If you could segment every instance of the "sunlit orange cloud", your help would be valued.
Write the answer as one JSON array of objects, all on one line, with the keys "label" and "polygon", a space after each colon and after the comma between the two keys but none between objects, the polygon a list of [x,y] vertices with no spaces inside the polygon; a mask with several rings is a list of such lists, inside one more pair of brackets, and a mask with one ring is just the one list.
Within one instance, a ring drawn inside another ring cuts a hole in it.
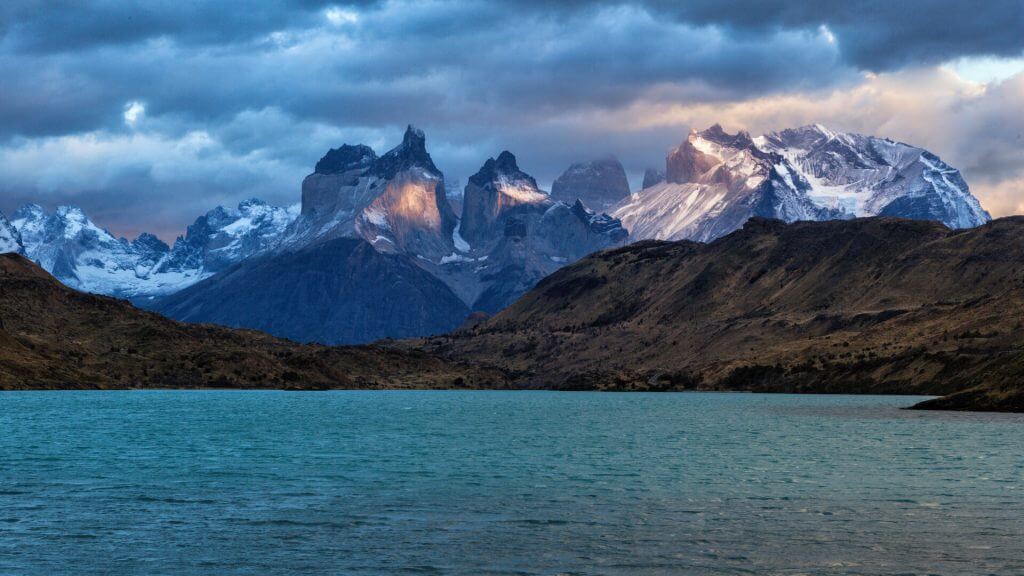
[{"label": "sunlit orange cloud", "polygon": [[664,127],[701,128],[717,122],[728,130],[746,130],[755,135],[774,130],[820,122],[834,129],[887,137],[929,149],[961,170],[975,194],[994,216],[1024,213],[1024,118],[1020,111],[1024,106],[1024,73],[1003,81],[986,85],[971,82],[942,67],[931,67],[884,74],[865,74],[862,80],[853,86],[829,91],[775,95],[747,100],[711,103],[690,103],[649,97],[620,110],[593,112],[577,121],[598,125],[608,132],[642,131]]}]

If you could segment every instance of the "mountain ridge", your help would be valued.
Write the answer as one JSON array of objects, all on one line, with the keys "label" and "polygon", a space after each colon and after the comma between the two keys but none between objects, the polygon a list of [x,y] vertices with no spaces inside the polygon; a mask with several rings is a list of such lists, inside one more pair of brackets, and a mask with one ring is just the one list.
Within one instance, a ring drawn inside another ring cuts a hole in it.
[{"label": "mountain ridge", "polygon": [[564,389],[665,390],[738,390],[779,392],[895,393],[953,395],[924,407],[955,407],[959,392],[978,396],[962,405],[981,409],[1024,410],[1024,325],[1024,217],[1001,218],[974,229],[951,230],[936,222],[876,217],[862,219],[795,223],[753,218],[742,228],[711,243],[646,241],[596,253],[549,276],[517,302],[490,319],[445,336],[413,341],[433,354],[497,367],[516,375],[517,385]]},{"label": "mountain ridge", "polygon": [[134,307],[127,301],[80,292],[63,285],[42,268],[19,254],[0,254],[0,390],[47,389],[204,388],[278,388],[301,389],[350,388],[489,388],[506,386],[503,373],[438,359],[416,351],[403,351],[376,346],[330,347],[299,344],[254,331],[178,322]]}]

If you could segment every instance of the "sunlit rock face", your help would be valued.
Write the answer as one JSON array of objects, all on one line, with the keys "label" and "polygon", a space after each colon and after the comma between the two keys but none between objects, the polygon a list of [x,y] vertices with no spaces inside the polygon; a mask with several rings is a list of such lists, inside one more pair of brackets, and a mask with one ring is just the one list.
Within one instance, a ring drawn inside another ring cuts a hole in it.
[{"label": "sunlit rock face", "polygon": [[835,133],[817,124],[754,138],[744,132],[729,134],[717,125],[700,132],[694,131],[666,156],[666,180],[646,187],[618,205],[612,213],[621,220],[633,240],[648,238],[709,241],[740,228],[749,217],[760,216],[788,221],[837,219],[881,215],[940,221],[953,228],[975,226],[990,220],[957,171],[925,150],[889,140],[853,134]]},{"label": "sunlit rock face", "polygon": [[438,258],[451,252],[452,245],[451,231],[454,227],[454,217],[442,213],[448,206],[445,201],[438,202],[437,190],[442,185],[439,177],[422,170],[407,170],[398,173],[385,185],[383,193],[361,212],[356,222],[356,232],[382,252],[398,252],[411,253]]},{"label": "sunlit rock face", "polygon": [[315,171],[304,180],[302,211],[283,244],[285,248],[296,249],[315,242],[341,237],[360,237],[382,252],[412,252],[436,259],[451,252],[453,246],[451,236],[457,220],[446,198],[443,175],[436,167],[426,150],[424,133],[409,125],[400,144],[379,158],[369,147],[362,145],[346,145],[330,151],[317,163]]},{"label": "sunlit rock face", "polygon": [[551,198],[571,204],[580,199],[588,207],[600,211],[609,209],[630,195],[629,185],[623,165],[613,156],[592,161],[573,164],[553,182],[551,194]]}]

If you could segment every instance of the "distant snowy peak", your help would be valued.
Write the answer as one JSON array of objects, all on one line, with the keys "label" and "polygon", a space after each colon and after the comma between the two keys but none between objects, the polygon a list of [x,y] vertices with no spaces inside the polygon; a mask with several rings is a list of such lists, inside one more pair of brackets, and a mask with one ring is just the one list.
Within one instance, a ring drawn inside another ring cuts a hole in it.
[{"label": "distant snowy peak", "polygon": [[146,278],[167,253],[168,246],[151,235],[142,236],[133,242],[115,237],[91,221],[79,207],[61,206],[49,213],[37,205],[26,205],[16,210],[12,223],[18,229],[25,247],[26,255],[67,285],[85,291],[120,296],[131,296],[146,284]]},{"label": "distant snowy peak", "polygon": [[190,227],[187,235],[178,239],[172,248],[152,234],[144,233],[132,241],[115,237],[91,221],[79,207],[62,206],[49,213],[38,205],[25,205],[15,212],[12,224],[22,238],[26,255],[67,285],[80,290],[128,298],[142,298],[176,291],[206,277],[227,266],[272,247],[296,214],[296,210],[272,207],[258,200],[247,200],[236,209],[216,208],[200,218]]},{"label": "distant snowy peak", "polygon": [[752,138],[746,131],[730,135],[717,124],[703,131],[694,131],[666,157],[666,181],[648,187],[624,201],[613,212],[629,230],[632,238],[691,239],[707,242],[739,228],[752,215],[789,221],[835,219],[880,215],[936,220],[955,228],[975,226],[991,219],[971,193],[959,173],[926,150],[885,139],[835,132],[817,124]]},{"label": "distant snowy peak", "polygon": [[973,227],[989,221],[990,217],[970,191],[959,172],[927,150],[891,140],[857,134],[834,132],[819,124],[767,134],[761,145],[764,149],[779,153],[811,184],[810,196],[817,204],[839,209],[851,216],[887,215],[918,219],[938,220],[953,228]]},{"label": "distant snowy peak", "polygon": [[298,206],[286,208],[272,206],[261,200],[250,199],[242,202],[234,209],[218,206],[200,217],[187,228],[186,235],[178,238],[167,259],[160,264],[158,271],[180,273],[190,272],[194,275],[207,276],[251,256],[271,250],[277,246],[288,227],[298,216]]},{"label": "distant snowy peak", "polygon": [[24,254],[24,249],[19,232],[1,212],[0,215],[0,253],[15,253]]}]

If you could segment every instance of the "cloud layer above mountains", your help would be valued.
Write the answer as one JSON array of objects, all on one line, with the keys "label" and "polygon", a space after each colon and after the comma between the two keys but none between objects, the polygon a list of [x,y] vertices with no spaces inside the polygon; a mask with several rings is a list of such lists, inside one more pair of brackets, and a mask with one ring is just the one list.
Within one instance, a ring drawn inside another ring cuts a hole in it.
[{"label": "cloud layer above mountains", "polygon": [[255,195],[281,205],[298,202],[300,181],[327,148],[362,141],[382,151],[396,143],[410,121],[426,129],[429,148],[441,170],[463,181],[488,157],[509,148],[541,183],[548,183],[572,161],[609,153],[618,154],[636,180],[645,167],[660,165],[667,149],[682,139],[688,129],[713,123],[757,133],[811,122],[898,139],[926,147],[961,169],[981,201],[996,215],[1024,212],[1024,73],[1024,4],[1016,0],[987,2],[983,11],[965,2],[927,0],[840,2],[611,2],[494,2],[402,1],[335,3],[304,0],[270,2],[130,3],[97,0],[74,3],[13,0],[0,5],[0,159],[0,210],[8,212],[21,202],[80,204],[101,224],[127,236],[148,229],[170,239],[199,213]]}]

